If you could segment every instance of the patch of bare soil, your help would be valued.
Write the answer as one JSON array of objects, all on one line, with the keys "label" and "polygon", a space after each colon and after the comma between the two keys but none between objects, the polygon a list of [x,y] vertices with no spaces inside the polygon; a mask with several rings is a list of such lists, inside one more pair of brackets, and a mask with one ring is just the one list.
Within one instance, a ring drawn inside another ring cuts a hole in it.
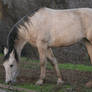
[{"label": "patch of bare soil", "polygon": [[[82,72],[74,70],[63,70],[61,71],[63,78],[63,80],[67,83],[74,85],[74,84],[77,85],[84,84],[85,86],[85,83],[92,79],[92,73],[88,72]],[[30,70],[24,70],[26,71],[23,70],[19,76],[18,78],[18,82],[21,83],[26,83],[24,82],[29,83],[35,83],[39,77],[40,75],[40,70],[34,70],[36,71]],[[45,82],[48,83],[54,83],[55,85],[57,77],[56,76],[55,72],[51,70],[47,70],[47,74]]]},{"label": "patch of bare soil", "polygon": [[[61,70],[62,75],[63,77],[63,81],[64,79],[65,83],[73,84],[74,86],[74,84],[77,85],[83,84],[86,85],[84,84],[90,80],[92,80],[92,72],[83,72],[75,70]],[[18,84],[24,83],[22,84],[27,83],[35,83],[39,77],[40,75],[40,69],[21,69],[21,71],[18,78],[18,82],[17,80]],[[57,79],[56,74],[54,71],[55,70],[47,70],[47,74],[45,82],[48,83],[54,83],[55,84]],[[2,65],[0,65],[0,80],[4,80],[5,74],[4,73],[4,69]]]},{"label": "patch of bare soil", "polygon": [[[63,80],[64,80],[66,84],[77,85],[84,85],[90,80],[92,80],[92,72],[83,72],[75,70],[61,70],[62,76],[63,76]],[[34,84],[39,78],[40,74],[40,68],[38,68],[38,65],[34,63],[32,66],[33,67],[28,68],[24,68],[26,67],[24,66],[25,67],[21,66],[22,67],[20,73],[18,78],[16,79],[18,79],[17,83],[19,84],[32,83]],[[46,74],[47,74],[46,78],[45,83],[54,84],[56,84],[57,79],[56,74],[54,70],[50,70],[48,69]],[[3,72],[5,72],[3,67],[0,63],[0,81],[4,81],[5,75],[5,73]],[[27,65],[31,64],[28,62],[24,63],[26,62],[22,63],[23,65],[27,64]],[[92,88],[92,85],[91,86]]]}]

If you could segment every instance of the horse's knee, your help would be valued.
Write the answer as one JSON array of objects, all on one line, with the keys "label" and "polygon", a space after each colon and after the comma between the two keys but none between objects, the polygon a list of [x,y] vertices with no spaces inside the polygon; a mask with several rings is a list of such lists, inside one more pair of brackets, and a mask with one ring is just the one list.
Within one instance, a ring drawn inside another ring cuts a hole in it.
[{"label": "horse's knee", "polygon": [[44,58],[40,58],[40,66],[44,66],[45,65],[47,61],[46,57],[42,57]]},{"label": "horse's knee", "polygon": [[44,66],[45,64],[44,60],[43,62],[42,60],[40,63],[40,66]]}]

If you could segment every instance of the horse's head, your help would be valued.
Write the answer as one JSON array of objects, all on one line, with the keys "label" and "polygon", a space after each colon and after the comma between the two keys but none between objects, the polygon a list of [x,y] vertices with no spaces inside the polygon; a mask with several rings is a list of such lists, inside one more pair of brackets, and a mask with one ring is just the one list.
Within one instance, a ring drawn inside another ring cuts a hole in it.
[{"label": "horse's head", "polygon": [[[8,49],[5,48],[4,51],[4,56],[5,54],[4,58],[5,57],[3,65],[5,69],[6,77],[6,83],[11,83],[16,82],[16,78],[18,74],[18,63],[15,57],[14,49],[9,55],[8,54]],[[8,56],[8,58],[6,57]]]}]

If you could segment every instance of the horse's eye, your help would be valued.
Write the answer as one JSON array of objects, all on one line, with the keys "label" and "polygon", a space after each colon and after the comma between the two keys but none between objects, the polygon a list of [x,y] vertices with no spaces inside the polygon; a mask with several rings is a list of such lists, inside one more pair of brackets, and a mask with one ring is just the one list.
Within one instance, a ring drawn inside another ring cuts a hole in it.
[{"label": "horse's eye", "polygon": [[14,65],[10,65],[11,69],[13,66]]}]

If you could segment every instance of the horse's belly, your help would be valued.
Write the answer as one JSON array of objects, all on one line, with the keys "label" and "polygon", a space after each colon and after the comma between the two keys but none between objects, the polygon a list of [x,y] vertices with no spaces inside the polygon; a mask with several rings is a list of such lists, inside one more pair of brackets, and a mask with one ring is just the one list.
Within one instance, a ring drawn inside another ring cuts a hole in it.
[{"label": "horse's belly", "polygon": [[77,42],[83,38],[81,37],[78,38],[78,37],[71,36],[73,37],[69,36],[71,37],[63,37],[65,38],[62,37],[55,39],[53,43],[51,45],[52,47],[63,46],[68,46],[73,44]]},{"label": "horse's belly", "polygon": [[80,39],[81,38],[69,37],[71,38],[67,37],[61,38],[63,37],[56,39],[51,45],[52,47],[63,46],[68,46],[73,44],[79,41]]}]

